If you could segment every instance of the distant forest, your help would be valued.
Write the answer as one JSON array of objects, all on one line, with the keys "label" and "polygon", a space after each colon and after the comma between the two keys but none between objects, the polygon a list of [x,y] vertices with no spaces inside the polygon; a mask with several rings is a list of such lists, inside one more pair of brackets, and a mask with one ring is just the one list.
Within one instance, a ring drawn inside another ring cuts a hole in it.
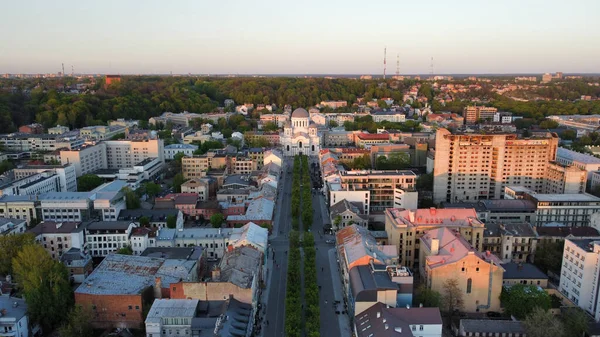
[{"label": "distant forest", "polygon": [[[90,78],[78,81],[72,78],[44,79],[0,79],[0,133],[15,131],[20,125],[37,122],[49,128],[58,124],[78,128],[88,125],[104,124],[109,120],[120,118],[147,120],[166,111],[204,113],[210,112],[223,105],[224,99],[231,98],[238,104],[248,103],[261,104],[275,103],[281,109],[286,103],[295,107],[309,107],[325,100],[345,100],[352,105],[360,96],[368,100],[390,97],[397,102],[402,101],[404,91],[417,82],[413,80],[397,81],[338,79],[312,78],[216,78],[140,76],[123,76],[123,80],[106,88],[101,78],[84,93],[72,94],[65,90],[78,83],[90,83]],[[600,101],[579,101],[573,100],[583,95],[591,95],[597,98],[600,94],[600,89],[581,81],[573,81],[545,87],[532,94],[553,96],[544,100],[521,102],[497,95],[491,91],[493,83],[484,83],[482,90],[463,92],[445,107],[434,101],[433,110],[459,112],[470,102],[470,98],[477,97],[504,111],[510,111],[528,118],[540,120],[545,116],[555,114],[600,114]],[[428,84],[421,86],[420,94],[432,99],[438,92]]]}]

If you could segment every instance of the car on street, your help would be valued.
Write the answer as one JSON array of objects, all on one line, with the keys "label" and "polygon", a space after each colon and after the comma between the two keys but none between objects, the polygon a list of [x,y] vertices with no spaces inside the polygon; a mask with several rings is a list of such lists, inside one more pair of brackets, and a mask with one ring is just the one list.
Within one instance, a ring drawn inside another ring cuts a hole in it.
[{"label": "car on street", "polygon": [[325,241],[327,244],[335,244],[335,241],[333,239],[329,239]]}]

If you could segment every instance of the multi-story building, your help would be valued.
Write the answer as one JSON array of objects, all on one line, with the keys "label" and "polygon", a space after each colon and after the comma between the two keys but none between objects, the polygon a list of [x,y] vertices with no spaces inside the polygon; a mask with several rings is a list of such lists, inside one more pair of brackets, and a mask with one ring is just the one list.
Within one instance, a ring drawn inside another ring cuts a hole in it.
[{"label": "multi-story building", "polygon": [[24,299],[10,296],[0,296],[0,306],[2,314],[0,317],[0,335],[10,337],[14,336],[17,337],[30,337],[30,329],[29,320],[27,312],[28,308]]},{"label": "multi-story building", "polygon": [[0,236],[12,235],[24,233],[26,229],[27,225],[26,221],[23,219],[4,218],[0,218]]},{"label": "multi-story building", "polygon": [[71,248],[85,249],[84,226],[79,222],[65,222],[43,221],[28,232],[32,233],[35,237],[37,242],[44,247],[44,248],[53,259],[58,259]]},{"label": "multi-story building", "polygon": [[436,134],[436,140],[434,164],[434,187],[433,196],[434,202],[447,202],[470,201],[485,199],[501,199],[506,185],[521,185],[537,191],[541,191],[547,178],[548,163],[556,159],[556,150],[558,146],[558,135],[550,133],[535,134],[528,138],[520,138],[515,134],[498,133],[494,134],[472,133],[452,133],[445,129],[439,129]]},{"label": "multi-story building", "polygon": [[194,178],[184,182],[181,186],[181,193],[198,193],[198,201],[204,201],[208,200],[209,196],[209,192],[210,184],[207,178]]},{"label": "multi-story building", "polygon": [[197,317],[199,300],[193,299],[156,299],[152,304],[145,321],[146,335],[149,336],[171,337],[180,336],[192,336],[192,321]]},{"label": "multi-story building", "polygon": [[249,175],[254,171],[258,170],[258,161],[254,160],[253,158],[241,155],[236,156],[228,157],[229,161],[229,166],[228,164],[230,174],[241,175]]},{"label": "multi-story building", "polygon": [[90,255],[86,253],[81,249],[72,247],[61,255],[60,259],[61,263],[65,265],[69,272],[72,282],[81,284],[85,279],[92,271],[93,268],[92,263],[92,259]]},{"label": "multi-story building", "polygon": [[181,153],[183,153],[185,157],[186,156],[193,156],[194,151],[198,150],[198,145],[188,144],[171,144],[164,147],[164,158],[167,160],[173,160],[176,154]]},{"label": "multi-story building", "polygon": [[368,223],[368,215],[365,214],[362,208],[362,203],[353,203],[343,199],[330,207],[330,219],[333,226],[332,228],[335,230],[354,224],[364,227],[367,227]]},{"label": "multi-story building", "polygon": [[475,202],[451,203],[442,203],[443,208],[453,209],[460,208],[474,208],[477,213],[477,217],[484,223],[492,222],[507,223],[535,223],[535,219],[537,207],[533,201],[520,199],[521,200],[511,199],[496,199],[494,200],[482,200]]},{"label": "multi-story building", "polygon": [[544,180],[544,185],[542,188],[541,193],[555,194],[569,194],[584,193],[586,189],[586,184],[588,172],[574,165],[565,165],[558,162],[549,162],[545,179]]},{"label": "multi-story building", "polygon": [[347,105],[347,101],[343,101],[339,100],[341,101],[321,101],[320,104],[321,107],[328,107],[334,109],[336,109],[342,107],[346,107]]},{"label": "multi-story building", "polygon": [[336,129],[334,130],[328,130],[323,133],[324,145],[325,147],[342,146],[346,146],[350,144],[354,144],[355,140],[354,132],[350,131],[346,131],[342,129],[340,130]]},{"label": "multi-story building", "polygon": [[78,177],[82,175],[91,173],[100,169],[104,169],[108,168],[106,149],[106,145],[103,143],[99,143],[95,145],[83,146],[78,148],[69,150],[61,150],[60,153],[61,164],[63,165],[72,164],[75,168],[76,174]]},{"label": "multi-story building", "polygon": [[77,174],[75,166],[70,164],[64,165],[29,165],[13,169],[15,179],[21,179],[29,176],[46,172],[51,172],[56,174],[59,178],[59,186],[56,191],[62,191],[77,192]]},{"label": "multi-story building", "polygon": [[513,262],[501,264],[504,270],[503,281],[503,285],[525,284],[526,285],[536,285],[542,288],[548,288],[548,276],[534,265],[530,263]]},{"label": "multi-story building", "polygon": [[445,282],[450,279],[455,279],[462,294],[464,303],[464,312],[475,312],[500,311],[500,296],[502,289],[504,269],[500,265],[501,261],[494,255],[489,252],[482,253],[476,249],[458,233],[446,227],[436,229],[426,231],[420,239],[420,251],[419,258],[420,274],[426,286],[430,289],[437,291],[441,294],[445,293]]},{"label": "multi-story building", "polygon": [[571,150],[565,148],[559,147],[556,153],[556,161],[562,164],[570,166],[575,166],[587,172],[587,180],[591,182],[592,176],[592,172],[600,170],[600,158],[587,154],[581,153]]},{"label": "multi-story building", "polygon": [[406,120],[406,116],[404,113],[396,111],[378,111],[370,113],[374,122],[381,122],[386,121],[398,123],[404,123]]},{"label": "multi-story building", "polygon": [[590,225],[590,220],[592,215],[600,211],[600,198],[594,196],[586,193],[566,194],[545,194],[537,193],[527,188],[519,186],[507,186],[504,197],[506,199],[520,199],[533,201],[536,206],[535,226],[540,227],[550,223],[558,223],[567,226],[577,227]]},{"label": "multi-story building", "polygon": [[44,133],[44,126],[38,123],[32,123],[32,124],[20,126],[18,130],[22,133],[31,134],[40,134]]},{"label": "multi-story building", "polygon": [[290,119],[290,115],[288,114],[262,114],[260,117],[260,121],[263,126],[267,123],[274,123],[278,128],[282,128]]},{"label": "multi-story building", "polygon": [[97,126],[87,126],[80,129],[80,136],[85,138],[89,140],[97,140],[95,141],[104,140],[110,140],[115,136],[119,134],[125,134],[126,127],[120,125],[106,126],[101,125]]},{"label": "multi-story building", "polygon": [[385,133],[381,134],[376,134],[360,133],[355,136],[355,140],[356,146],[361,147],[366,147],[371,145],[380,144],[385,144],[390,142],[389,134]]},{"label": "multi-story building", "polygon": [[417,204],[417,193],[415,189],[417,175],[413,171],[407,170],[394,171],[390,170],[371,170],[369,171],[346,171],[340,173],[341,183],[337,189],[338,190],[330,189],[329,198],[330,206],[344,199],[353,202],[360,202],[363,206],[367,214],[374,213],[380,213],[389,207],[416,208]]},{"label": "multi-story building", "polygon": [[93,221],[85,224],[85,230],[87,249],[92,256],[93,257],[104,257],[120,249],[130,245],[130,236],[134,228],[136,228],[136,224],[130,221]]},{"label": "multi-story building", "polygon": [[484,223],[478,220],[477,215],[474,209],[438,209],[434,208],[426,209],[404,209],[390,208],[385,210],[385,229],[388,235],[389,243],[396,247],[401,265],[411,268],[415,268],[419,261],[419,240],[423,234],[427,231],[439,228],[450,228],[459,232],[472,246],[481,251],[482,249],[484,234]]},{"label": "multi-story building", "polygon": [[51,172],[44,172],[32,175],[16,180],[9,181],[5,183],[0,184],[0,195],[36,195],[51,192],[57,192],[61,187],[59,176]]},{"label": "multi-story building", "polygon": [[164,164],[164,143],[162,139],[148,139],[140,141],[128,140],[114,140],[104,141],[106,148],[107,169],[119,169],[132,167],[137,164],[148,158],[157,158]]},{"label": "multi-story building", "polygon": [[47,221],[64,222],[80,222],[90,219],[93,208],[92,198],[96,195],[92,192],[53,192],[39,196],[41,216],[42,220]]},{"label": "multi-story building", "polygon": [[16,152],[41,152],[54,151],[64,147],[69,148],[75,148],[81,146],[84,142],[84,140],[76,135],[36,134],[13,133],[9,134],[0,135],[0,143],[5,151]]},{"label": "multi-story building", "polygon": [[208,153],[200,156],[186,157],[182,157],[182,173],[185,179],[190,179],[204,177],[207,171],[211,169],[221,169],[227,167],[227,157],[223,154]]},{"label": "multi-story building", "polygon": [[466,124],[475,124],[479,121],[483,121],[487,120],[492,121],[497,111],[497,109],[493,107],[475,106],[469,106],[464,108],[463,112],[463,116]]},{"label": "multi-story building", "polygon": [[55,127],[48,128],[48,134],[62,134],[66,133],[70,131],[69,127],[65,126],[58,125]]},{"label": "multi-story building", "polygon": [[565,240],[562,263],[559,290],[563,295],[590,314],[595,316],[597,322],[600,317],[598,289],[600,261],[600,237],[593,238],[578,238],[580,239],[569,238]]},{"label": "multi-story building", "polygon": [[0,217],[12,218],[25,220],[29,226],[32,219],[40,219],[40,216],[38,215],[37,208],[39,205],[38,197],[30,195],[16,196],[17,195],[5,196],[0,197]]},{"label": "multi-story building", "polygon": [[266,152],[264,148],[249,148],[246,154],[250,158],[256,162],[257,170],[261,170],[263,168],[264,160],[264,159]]},{"label": "multi-story building", "polygon": [[490,222],[485,225],[483,244],[483,251],[489,251],[497,256],[505,263],[513,261],[518,262],[532,262],[535,252],[537,244],[537,234],[529,223],[502,223]]},{"label": "multi-story building", "polygon": [[354,321],[354,336],[361,337],[378,337],[401,336],[405,334],[408,336],[433,337],[442,337],[442,326],[443,324],[439,308],[435,307],[391,307],[379,302],[357,315]]},{"label": "multi-story building", "polygon": [[200,114],[192,113],[185,111],[181,113],[164,112],[161,116],[155,117],[151,117],[149,120],[149,124],[156,125],[160,123],[164,125],[168,122],[177,125],[190,126],[190,124],[193,119],[198,119],[206,117]]}]

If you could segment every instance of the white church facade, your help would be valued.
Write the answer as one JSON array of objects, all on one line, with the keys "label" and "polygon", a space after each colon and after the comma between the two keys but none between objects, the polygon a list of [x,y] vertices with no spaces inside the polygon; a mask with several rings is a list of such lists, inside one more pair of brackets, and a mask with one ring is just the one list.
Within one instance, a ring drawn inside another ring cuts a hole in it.
[{"label": "white church facade", "polygon": [[317,156],[321,148],[321,137],[319,136],[317,126],[310,121],[309,113],[304,108],[298,108],[291,114],[291,124],[285,125],[283,133],[280,136],[280,142],[284,156],[293,156],[301,154],[312,156]]}]

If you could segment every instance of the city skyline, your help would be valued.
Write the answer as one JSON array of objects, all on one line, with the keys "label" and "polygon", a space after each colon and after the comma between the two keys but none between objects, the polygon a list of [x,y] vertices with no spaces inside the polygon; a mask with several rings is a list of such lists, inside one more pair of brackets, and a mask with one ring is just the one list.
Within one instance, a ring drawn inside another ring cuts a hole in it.
[{"label": "city skyline", "polygon": [[600,24],[593,16],[600,7],[600,3],[582,0],[567,4],[559,1],[529,1],[526,5],[514,0],[493,4],[466,1],[451,4],[436,0],[427,4],[382,2],[367,15],[361,2],[346,2],[342,5],[331,2],[309,2],[286,4],[270,1],[249,4],[239,1],[206,4],[184,1],[165,5],[159,1],[145,2],[143,8],[134,2],[122,4],[116,1],[97,3],[62,2],[57,4],[38,1],[7,3],[0,5],[2,12],[11,14],[0,25],[5,33],[0,40],[0,73],[55,73],[61,71],[62,62],[68,75],[74,67],[74,73],[177,74],[383,74],[383,50],[387,46],[387,75],[396,73],[396,55],[400,57],[400,74],[429,74],[432,56],[434,74],[487,74],[563,72],[568,73],[600,73],[596,60],[600,54],[600,47],[593,43],[600,37]]}]

